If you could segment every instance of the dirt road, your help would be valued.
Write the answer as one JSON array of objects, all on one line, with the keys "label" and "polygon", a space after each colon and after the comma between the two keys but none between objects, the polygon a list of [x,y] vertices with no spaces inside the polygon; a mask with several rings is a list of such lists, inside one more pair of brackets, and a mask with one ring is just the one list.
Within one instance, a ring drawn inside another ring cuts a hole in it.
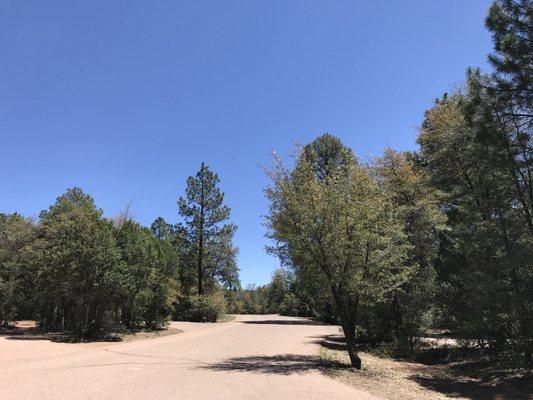
[{"label": "dirt road", "polygon": [[213,324],[201,324],[174,322],[172,326],[182,329],[183,333],[135,342],[78,344],[56,343],[45,340],[27,340],[8,336],[0,337],[0,399],[55,399],[106,399],[174,399],[262,399],[347,399],[370,400],[372,396],[339,383],[322,374],[317,366],[319,347],[316,342],[324,335],[339,332],[337,327],[316,325],[304,319],[269,315],[265,316],[239,316],[232,322]]}]

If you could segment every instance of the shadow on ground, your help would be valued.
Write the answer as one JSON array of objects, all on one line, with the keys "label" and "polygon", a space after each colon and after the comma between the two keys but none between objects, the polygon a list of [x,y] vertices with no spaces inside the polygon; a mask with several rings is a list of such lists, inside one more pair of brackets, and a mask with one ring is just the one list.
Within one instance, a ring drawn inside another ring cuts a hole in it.
[{"label": "shadow on ground", "polygon": [[[0,337],[4,337],[8,340],[33,341],[34,340],[47,340],[52,342],[71,343],[78,343],[82,341],[79,338],[70,334],[63,332],[47,332],[39,329],[35,326],[13,326],[15,327],[1,328],[0,331]],[[100,337],[96,337],[89,340],[84,340],[84,342],[121,342],[123,338],[113,335],[108,335]]]},{"label": "shadow on ground", "polygon": [[515,360],[508,360],[492,361],[482,349],[465,347],[450,348],[444,347],[421,349],[413,360],[419,363],[435,368],[441,372],[431,376],[420,376],[414,375],[409,378],[425,387],[453,397],[462,396],[468,398],[485,400],[514,399],[533,399],[533,382],[533,375],[527,373],[515,364]]},{"label": "shadow on ground", "polygon": [[493,387],[488,387],[476,382],[470,381],[463,381],[459,378],[455,377],[434,377],[413,375],[409,378],[422,386],[435,392],[441,393],[453,398],[457,397],[475,400],[526,400],[533,399],[533,395],[530,395],[526,392]]},{"label": "shadow on ground", "polygon": [[[383,361],[390,360],[389,368],[397,372],[396,379],[401,375],[406,379],[414,382],[429,391],[442,394],[452,398],[460,398],[476,400],[533,400],[533,379],[523,375],[519,377],[516,370],[508,366],[491,363],[481,357],[479,350],[463,348],[450,348],[445,346],[434,348],[421,348],[412,359],[397,357],[383,357]],[[345,340],[342,335],[313,336],[314,342],[330,350],[343,352],[346,348]],[[339,365],[335,365],[331,368],[325,365],[330,371],[343,369]],[[379,364],[369,366],[369,370],[377,370]],[[342,364],[345,371],[349,371],[346,364]],[[374,378],[379,382],[379,375]],[[389,373],[386,368],[382,372]],[[360,373],[352,370],[354,374]]]},{"label": "shadow on ground", "polygon": [[346,345],[344,336],[335,334],[330,335],[316,336],[312,336],[309,338],[317,339],[312,342],[321,346],[321,347],[333,350],[340,350],[338,351],[346,350]]},{"label": "shadow on ground", "polygon": [[[314,370],[322,371],[323,364],[319,356],[300,355],[292,354],[282,354],[284,355],[264,356],[256,356],[238,357],[230,358],[218,363],[200,367],[200,368],[218,371],[236,371],[266,374],[289,375]],[[339,367],[340,363],[335,365]]]},{"label": "shadow on ground", "polygon": [[323,325],[322,323],[310,320],[300,319],[295,319],[293,320],[271,320],[249,321],[240,321],[241,323],[248,324],[272,325]]}]

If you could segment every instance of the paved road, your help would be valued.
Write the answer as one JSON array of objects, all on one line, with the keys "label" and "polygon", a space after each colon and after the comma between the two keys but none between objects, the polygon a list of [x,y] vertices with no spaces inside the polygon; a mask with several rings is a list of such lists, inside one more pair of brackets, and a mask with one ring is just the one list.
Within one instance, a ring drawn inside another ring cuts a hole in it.
[{"label": "paved road", "polygon": [[338,332],[338,327],[315,325],[304,319],[270,315],[266,316],[239,316],[232,322],[215,324],[171,323],[175,327],[182,329],[183,333],[152,339],[122,343],[65,344],[41,340],[18,340],[0,336],[0,399],[55,399],[106,399],[158,399],[207,399],[326,399],[330,400],[339,399],[376,400],[372,396],[339,383],[322,374],[317,367],[319,347],[316,342],[321,336]]}]

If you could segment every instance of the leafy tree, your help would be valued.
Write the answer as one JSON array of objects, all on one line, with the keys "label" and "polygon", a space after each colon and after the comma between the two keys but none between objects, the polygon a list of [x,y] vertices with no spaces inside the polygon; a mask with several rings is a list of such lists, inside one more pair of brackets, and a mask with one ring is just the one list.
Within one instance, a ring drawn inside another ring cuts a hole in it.
[{"label": "leafy tree", "polygon": [[39,270],[37,278],[37,300],[39,304],[39,323],[47,329],[66,329],[74,332],[81,337],[89,337],[95,335],[104,327],[106,314],[112,307],[117,284],[114,278],[119,259],[119,254],[113,235],[111,223],[103,219],[101,210],[97,209],[91,197],[83,193],[81,189],[74,188],[59,197],[54,205],[40,214],[40,224],[37,229],[37,238],[33,246],[33,250]]},{"label": "leafy tree", "polygon": [[[188,241],[191,247],[191,254],[194,254],[197,270],[197,294],[201,296],[204,292],[204,280],[207,274],[206,268],[209,268],[212,276],[225,280],[227,277],[232,283],[236,265],[233,261],[236,250],[231,247],[231,239],[236,228],[233,224],[223,224],[229,219],[230,211],[229,207],[223,204],[224,196],[218,187],[219,179],[203,162],[196,176],[188,178],[185,198],[181,196],[178,202],[180,213],[186,221]],[[229,268],[234,271],[226,274]]]},{"label": "leafy tree", "polygon": [[165,322],[167,317],[171,314],[173,304],[176,300],[177,290],[177,272],[178,262],[176,253],[172,249],[170,244],[154,237],[149,229],[143,227],[131,220],[126,220],[116,231],[116,240],[121,253],[120,275],[122,300],[121,302],[123,322],[130,328],[135,328],[142,322],[148,327],[153,328]]},{"label": "leafy tree", "polygon": [[[269,173],[273,183],[265,192],[271,203],[268,219],[270,231],[269,235],[276,244],[271,250],[306,275],[307,279],[319,280],[325,287],[330,288],[343,329],[352,366],[359,369],[362,363],[357,353],[355,334],[359,305],[383,300],[409,277],[410,270],[404,265],[408,250],[402,228],[394,218],[389,203],[376,182],[341,143],[330,135],[324,135],[303,149],[293,170],[288,170],[280,161]],[[324,148],[328,149],[325,155],[320,150]],[[329,152],[332,147],[337,150]]]},{"label": "leafy tree", "polygon": [[243,312],[246,314],[262,314],[266,313],[266,287],[262,286],[248,285],[246,289],[243,291],[244,299]]},{"label": "leafy tree", "polygon": [[282,270],[277,269],[274,273],[270,282],[267,288],[266,300],[267,302],[267,309],[269,313],[278,313],[281,305],[289,291],[285,277]]},{"label": "leafy tree", "polygon": [[[392,324],[396,337],[404,349],[412,350],[421,328],[427,322],[427,317],[432,308],[435,292],[435,264],[439,250],[438,232],[443,229],[446,221],[444,214],[440,209],[441,194],[431,186],[429,177],[425,171],[416,165],[410,154],[403,153],[387,148],[382,157],[376,159],[373,166],[379,180],[390,197],[399,219],[403,224],[407,239],[411,246],[408,261],[413,270],[411,278],[398,288],[394,294],[388,312],[383,316]],[[381,320],[382,326],[387,326],[387,321]]]},{"label": "leafy tree", "polygon": [[0,323],[7,325],[17,315],[23,315],[27,316],[31,312],[32,296],[34,292],[35,270],[33,269],[28,256],[28,247],[32,242],[34,234],[34,227],[33,223],[17,214],[0,214]]},{"label": "leafy tree", "polygon": [[286,316],[299,316],[302,308],[301,303],[294,293],[288,292],[290,293],[286,293],[282,301],[279,306],[279,314]]}]

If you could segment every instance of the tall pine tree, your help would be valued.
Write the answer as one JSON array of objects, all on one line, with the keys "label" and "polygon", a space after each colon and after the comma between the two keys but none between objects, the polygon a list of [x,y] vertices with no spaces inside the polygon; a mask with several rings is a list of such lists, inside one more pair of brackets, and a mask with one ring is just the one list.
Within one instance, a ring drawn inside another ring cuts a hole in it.
[{"label": "tall pine tree", "polygon": [[[218,187],[219,181],[218,175],[214,173],[202,162],[200,169],[195,176],[187,179],[186,197],[180,197],[178,203],[180,215],[185,219],[191,250],[194,255],[197,271],[197,295],[204,295],[204,279],[206,275],[206,262],[208,253],[212,256],[212,252],[217,250],[215,244],[219,243],[224,235],[232,237],[237,226],[223,222],[228,221],[230,214],[230,208],[223,204],[224,195]],[[225,268],[219,268],[219,274],[223,274]]]}]

